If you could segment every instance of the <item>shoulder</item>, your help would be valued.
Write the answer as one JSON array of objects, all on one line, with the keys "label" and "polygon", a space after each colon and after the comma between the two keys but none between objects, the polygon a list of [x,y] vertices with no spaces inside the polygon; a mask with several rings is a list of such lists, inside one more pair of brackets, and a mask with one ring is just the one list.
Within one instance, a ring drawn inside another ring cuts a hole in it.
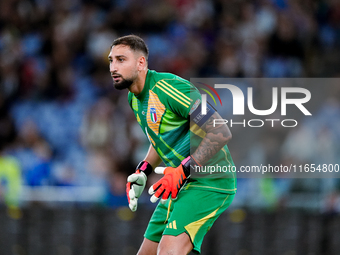
[{"label": "shoulder", "polygon": [[194,87],[189,81],[182,78],[174,74],[170,73],[159,73],[155,72],[153,73],[154,77],[154,81],[151,90],[161,97],[165,97],[165,98],[178,101],[179,98],[181,100],[184,99],[189,103],[190,99],[190,90],[191,92],[194,88]]},{"label": "shoulder", "polygon": [[153,87],[151,87],[151,91],[156,94],[160,101],[164,104],[166,108],[186,118],[193,102],[200,98],[200,94],[193,84],[192,85],[189,81],[171,73],[159,73],[152,71],[153,81]]},{"label": "shoulder", "polygon": [[149,70],[150,75],[150,79],[152,83],[152,88],[157,85],[160,85],[166,83],[171,86],[190,86],[190,82],[187,80],[177,75],[171,73],[163,72],[157,72],[153,70]]}]

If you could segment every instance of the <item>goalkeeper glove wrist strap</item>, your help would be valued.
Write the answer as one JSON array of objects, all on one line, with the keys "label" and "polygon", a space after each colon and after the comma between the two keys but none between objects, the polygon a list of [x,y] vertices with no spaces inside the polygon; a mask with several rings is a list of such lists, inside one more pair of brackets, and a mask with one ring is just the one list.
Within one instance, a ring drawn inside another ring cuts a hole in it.
[{"label": "goalkeeper glove wrist strap", "polygon": [[137,165],[136,170],[141,170],[139,171],[144,172],[145,175],[147,176],[152,173],[153,169],[153,168],[150,163],[149,163],[146,161],[142,161]]},{"label": "goalkeeper glove wrist strap", "polygon": [[190,174],[190,170],[195,171],[195,167],[197,166],[201,167],[201,165],[197,162],[193,156],[188,156],[188,157],[184,159],[181,163],[183,166],[183,171],[186,177],[188,177]]},{"label": "goalkeeper glove wrist strap", "polygon": [[186,177],[190,176],[191,160],[191,157],[189,156],[186,158],[181,162],[184,174],[185,174],[185,178]]}]

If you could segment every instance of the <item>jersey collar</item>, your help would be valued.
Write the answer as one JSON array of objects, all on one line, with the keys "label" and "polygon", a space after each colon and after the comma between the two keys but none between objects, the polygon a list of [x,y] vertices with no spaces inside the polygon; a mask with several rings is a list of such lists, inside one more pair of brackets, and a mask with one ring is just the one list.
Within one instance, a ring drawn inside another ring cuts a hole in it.
[{"label": "jersey collar", "polygon": [[148,70],[147,73],[143,89],[140,94],[139,94],[135,97],[140,100],[142,100],[145,96],[147,92],[149,89],[150,80],[151,74],[150,70]]}]

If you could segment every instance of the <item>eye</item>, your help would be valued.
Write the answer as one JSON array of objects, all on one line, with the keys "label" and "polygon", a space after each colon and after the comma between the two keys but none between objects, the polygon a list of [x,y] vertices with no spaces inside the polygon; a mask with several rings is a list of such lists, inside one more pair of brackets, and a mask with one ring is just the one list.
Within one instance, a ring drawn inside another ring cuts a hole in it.
[{"label": "eye", "polygon": [[122,58],[118,58],[119,63],[120,62],[123,62],[125,60]]}]

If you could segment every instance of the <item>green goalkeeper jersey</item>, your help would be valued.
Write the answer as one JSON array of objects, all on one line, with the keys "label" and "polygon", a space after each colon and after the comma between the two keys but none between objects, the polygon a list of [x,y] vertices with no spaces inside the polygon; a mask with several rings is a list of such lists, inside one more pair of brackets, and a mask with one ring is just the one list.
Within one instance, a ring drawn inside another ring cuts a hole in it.
[{"label": "green goalkeeper jersey", "polygon": [[[180,165],[182,160],[191,155],[190,149],[192,153],[206,134],[197,124],[190,123],[190,113],[197,108],[201,101],[201,96],[198,90],[188,81],[170,73],[159,73],[152,70],[148,70],[144,87],[141,93],[137,96],[129,91],[128,100],[130,105],[133,110],[137,120],[143,131],[158,154],[166,166],[176,167]],[[215,167],[215,171],[221,170],[219,174],[215,173],[211,174],[207,173],[207,169],[198,169],[201,175],[191,174],[190,180],[184,188],[196,189],[205,189],[224,193],[233,194],[236,192],[236,174],[232,171],[222,171],[235,166],[226,145],[205,165]]]}]

